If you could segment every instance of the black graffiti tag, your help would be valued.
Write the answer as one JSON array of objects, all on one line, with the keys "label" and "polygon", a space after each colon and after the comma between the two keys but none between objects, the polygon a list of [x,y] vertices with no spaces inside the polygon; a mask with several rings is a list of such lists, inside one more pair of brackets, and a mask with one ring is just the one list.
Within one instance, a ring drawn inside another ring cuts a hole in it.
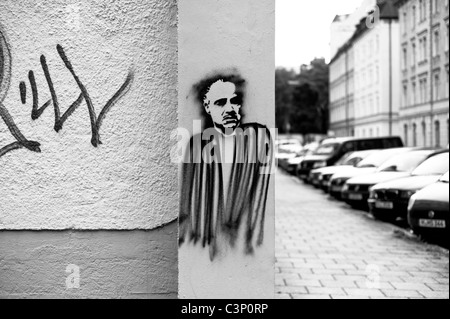
[{"label": "black graffiti tag", "polygon": [[0,157],[11,151],[22,148],[25,148],[34,152],[40,152],[40,144],[37,142],[28,140],[21,132],[15,123],[12,117],[5,106],[4,107],[3,102],[9,89],[11,76],[11,54],[6,39],[0,29],[0,116],[1,118],[16,141],[12,143],[0,148]]},{"label": "black graffiti tag", "polygon": [[[125,81],[115,94],[107,102],[97,117],[93,103],[86,87],[77,75],[65,51],[61,45],[57,45],[56,49],[65,66],[74,79],[80,91],[78,98],[73,102],[63,114],[61,114],[60,106],[46,58],[43,54],[40,61],[51,97],[51,99],[47,101],[41,106],[39,106],[39,97],[37,84],[33,70],[28,72],[28,80],[31,86],[32,102],[32,107],[31,116],[32,120],[37,120],[50,105],[53,105],[55,120],[54,129],[57,133],[62,129],[65,122],[81,104],[84,100],[88,110],[91,126],[92,137],[91,138],[91,144],[96,147],[101,144],[99,131],[102,123],[107,113],[130,89],[134,76],[133,72],[129,71]],[[15,124],[7,109],[2,103],[9,88],[9,84],[11,72],[11,60],[10,51],[3,36],[2,35],[0,46],[2,61],[0,65],[0,79],[1,83],[0,92],[0,115],[10,131],[17,141],[0,149],[0,157],[13,150],[21,148],[26,148],[35,152],[40,152],[39,143],[27,140],[22,134]],[[23,104],[26,104],[26,86],[25,82],[21,82],[19,87],[20,91],[20,97]]]}]

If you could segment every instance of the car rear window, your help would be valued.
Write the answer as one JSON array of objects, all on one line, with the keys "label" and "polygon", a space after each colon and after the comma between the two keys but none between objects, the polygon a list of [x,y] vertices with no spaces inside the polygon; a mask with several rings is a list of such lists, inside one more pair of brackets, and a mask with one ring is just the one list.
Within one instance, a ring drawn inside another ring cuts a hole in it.
[{"label": "car rear window", "polygon": [[387,171],[406,172],[410,172],[413,170],[426,159],[430,152],[407,152],[409,153],[397,155],[383,163],[378,169],[378,171]]},{"label": "car rear window", "polygon": [[412,174],[415,175],[442,175],[449,171],[449,152],[437,155],[430,158],[424,162],[415,169]]},{"label": "car rear window", "polygon": [[396,149],[392,150],[383,150],[370,155],[359,163],[357,166],[359,168],[371,167],[375,167],[376,168],[380,166],[385,162],[394,156],[407,151],[407,149]]},{"label": "car rear window", "polygon": [[314,153],[314,154],[319,155],[328,155],[332,154],[339,148],[341,144],[335,143],[331,144],[329,144],[321,145]]},{"label": "car rear window", "polygon": [[403,145],[403,143],[401,139],[399,138],[391,138],[387,139],[384,139],[382,140],[383,148],[393,148],[402,147]]}]

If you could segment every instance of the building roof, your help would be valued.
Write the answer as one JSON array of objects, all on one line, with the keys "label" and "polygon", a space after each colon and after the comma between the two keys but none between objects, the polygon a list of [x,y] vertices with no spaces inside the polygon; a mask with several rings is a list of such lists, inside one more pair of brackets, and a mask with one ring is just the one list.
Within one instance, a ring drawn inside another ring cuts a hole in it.
[{"label": "building roof", "polygon": [[336,22],[340,22],[347,19],[350,15],[349,14],[346,14],[342,15],[336,15],[334,19],[333,18],[333,23]]},{"label": "building roof", "polygon": [[[377,0],[377,5],[379,9],[380,15],[380,20],[397,20],[399,17],[398,8],[395,4],[400,0]],[[332,59],[331,58],[330,64],[336,60],[351,47],[356,40],[361,37],[364,33],[368,31],[369,29],[366,22],[368,15],[360,20],[352,37],[340,48]]]},{"label": "building roof", "polygon": [[399,15],[398,11],[398,7],[396,7],[396,2],[399,0],[377,0],[377,4],[380,9],[380,19],[398,19]]},{"label": "building roof", "polygon": [[394,5],[398,8],[402,6],[411,0],[396,0],[395,2],[394,0]]}]

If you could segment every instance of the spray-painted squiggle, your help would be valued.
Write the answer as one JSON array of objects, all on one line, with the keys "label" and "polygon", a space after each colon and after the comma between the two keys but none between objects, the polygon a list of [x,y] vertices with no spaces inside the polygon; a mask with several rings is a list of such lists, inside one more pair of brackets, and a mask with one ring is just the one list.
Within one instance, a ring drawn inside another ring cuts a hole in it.
[{"label": "spray-painted squiggle", "polygon": [[0,116],[12,135],[17,141],[4,147],[0,148],[0,157],[13,150],[24,148],[34,152],[40,152],[40,143],[26,139],[15,123],[12,117],[3,103],[10,86],[11,72],[11,54],[5,36],[0,28],[0,101]]},{"label": "spray-painted squiggle", "polygon": [[[56,49],[64,64],[73,77],[81,92],[78,97],[61,116],[61,113],[58,98],[45,55],[41,55],[40,62],[52,98],[39,107],[39,98],[38,89],[33,71],[29,71],[28,78],[31,87],[32,97],[32,107],[31,116],[32,120],[36,120],[40,117],[50,104],[53,104],[55,119],[54,129],[57,133],[62,129],[65,122],[82,103],[84,99],[87,106],[90,118],[92,135],[91,142],[94,147],[98,147],[101,143],[99,133],[102,122],[108,112],[130,89],[134,76],[133,71],[129,71],[124,83],[113,96],[105,105],[97,118],[94,106],[86,87],[77,75],[65,51],[61,45],[57,45]],[[8,128],[17,141],[0,149],[0,157],[13,150],[25,148],[35,152],[40,152],[40,143],[27,140],[20,131],[16,125],[7,109],[2,103],[9,89],[11,73],[11,54],[6,39],[0,31],[0,55],[1,59],[0,66],[0,115]],[[26,105],[26,96],[27,88],[25,82],[20,82],[20,98],[22,103]]]}]

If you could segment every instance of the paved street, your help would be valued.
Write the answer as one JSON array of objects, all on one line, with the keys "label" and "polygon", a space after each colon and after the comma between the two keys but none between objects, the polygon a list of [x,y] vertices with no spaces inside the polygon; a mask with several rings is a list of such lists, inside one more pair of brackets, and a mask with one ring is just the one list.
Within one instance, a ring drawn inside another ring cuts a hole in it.
[{"label": "paved street", "polygon": [[276,177],[276,286],[277,298],[292,299],[393,298],[449,298],[449,262],[448,251],[438,247],[425,244],[412,237],[406,236],[404,232],[392,225],[373,220],[363,212],[352,210],[342,203],[329,199],[320,191],[306,185],[283,172],[278,171]]}]

